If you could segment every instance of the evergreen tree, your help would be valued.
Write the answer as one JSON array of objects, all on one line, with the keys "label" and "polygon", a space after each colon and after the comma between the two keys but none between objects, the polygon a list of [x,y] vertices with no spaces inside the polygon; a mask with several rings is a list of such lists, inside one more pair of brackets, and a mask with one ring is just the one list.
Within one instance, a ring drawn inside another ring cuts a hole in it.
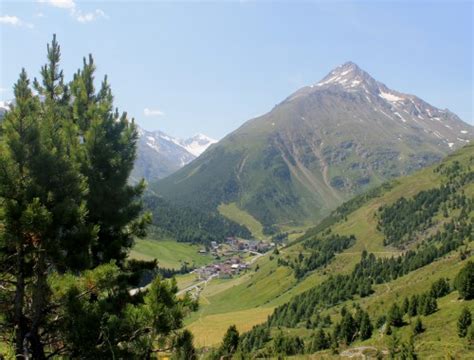
[{"label": "evergreen tree", "polygon": [[438,298],[442,297],[448,294],[451,290],[450,285],[448,279],[442,278],[440,278],[440,279],[434,282],[431,287],[430,293],[433,297]]},{"label": "evergreen tree", "polygon": [[239,333],[235,325],[231,325],[226,332],[223,339],[222,343],[220,347],[219,352],[221,356],[230,356],[235,353],[238,347],[239,343]]},{"label": "evergreen tree", "polygon": [[417,295],[413,295],[410,300],[408,310],[408,315],[411,317],[413,317],[417,315],[418,313],[418,297]]},{"label": "evergreen tree", "polygon": [[354,319],[349,311],[346,311],[341,321],[340,326],[339,337],[347,344],[349,344],[354,341],[355,336],[357,331],[357,327],[356,323]]},{"label": "evergreen tree", "polygon": [[455,286],[459,293],[462,298],[466,300],[474,299],[474,262],[469,261],[459,272],[456,277],[454,282]]},{"label": "evergreen tree", "polygon": [[193,336],[191,332],[187,330],[185,330],[179,334],[175,340],[175,344],[174,346],[175,350],[172,356],[172,360],[196,360],[197,358],[196,351],[193,344]]},{"label": "evergreen tree", "polygon": [[438,308],[436,298],[435,298],[428,293],[424,297],[424,299],[422,303],[422,315],[427,316],[436,312]]},{"label": "evergreen tree", "polygon": [[408,312],[410,303],[407,297],[405,297],[403,302],[401,310],[402,310],[403,314],[407,314]]},{"label": "evergreen tree", "polygon": [[323,350],[329,348],[330,344],[330,340],[322,328],[319,328],[313,335],[310,347],[310,352],[312,353]]},{"label": "evergreen tree", "polygon": [[468,329],[472,323],[472,317],[471,313],[468,308],[464,307],[459,318],[458,319],[457,326],[458,332],[458,336],[462,338],[466,336],[467,334]]},{"label": "evergreen tree", "polygon": [[416,320],[413,327],[413,331],[415,335],[419,334],[425,331],[423,324],[420,317],[416,317],[418,318]]},{"label": "evergreen tree", "polygon": [[402,343],[400,353],[400,359],[403,360],[416,360],[419,358],[418,357],[415,350],[414,342],[414,338],[412,335],[408,341],[409,342],[406,342]]},{"label": "evergreen tree", "polygon": [[128,179],[133,168],[136,155],[136,144],[138,136],[134,123],[128,120],[126,112],[120,115],[113,108],[113,98],[110,86],[105,76],[98,94],[95,94],[94,81],[95,65],[90,55],[88,62],[84,58],[83,68],[76,73],[71,84],[73,99],[73,118],[78,127],[84,150],[82,161],[82,170],[88,181],[89,191],[87,195],[88,221],[98,227],[98,237],[92,247],[94,265],[114,259],[121,261],[126,257],[127,250],[133,245],[133,237],[145,235],[145,225],[151,221],[150,214],[141,215],[142,209],[140,198],[144,190],[144,181],[134,186],[128,184]]},{"label": "evergreen tree", "polygon": [[402,326],[403,324],[403,315],[398,304],[394,303],[389,310],[388,317],[388,322],[391,326],[398,327]]},{"label": "evergreen tree", "polygon": [[370,318],[367,312],[364,312],[362,316],[359,328],[359,335],[361,340],[365,340],[370,338],[372,336],[373,326],[370,320]]},{"label": "evergreen tree", "polygon": [[[68,91],[58,67],[60,55],[59,46],[54,37],[52,45],[48,47],[48,64],[42,67],[43,87],[35,80],[37,91],[45,98],[41,104],[37,96],[33,97],[25,70],[20,74],[20,78],[15,86],[15,106],[8,112],[2,125],[2,152],[0,167],[3,172],[0,177],[0,194],[3,216],[3,227],[0,231],[6,254],[10,254],[15,265],[1,270],[9,272],[16,276],[13,325],[18,328],[15,343],[18,356],[27,356],[25,348],[30,349],[33,357],[40,359],[45,358],[44,347],[52,334],[41,331],[47,321],[47,314],[50,292],[47,280],[48,273],[53,270],[76,269],[88,264],[88,245],[94,238],[94,230],[86,224],[86,209],[84,199],[88,187],[79,170],[77,159],[78,142],[72,125],[67,120]],[[26,283],[31,291],[26,292]],[[27,275],[26,268],[32,269]]]},{"label": "evergreen tree", "polygon": [[[47,49],[47,64],[41,68],[41,79],[33,81],[37,95],[33,95],[26,72],[22,71],[14,88],[15,102],[0,126],[0,260],[2,303],[5,307],[5,316],[0,317],[2,338],[10,337],[11,329],[15,329],[14,350],[17,358],[45,359],[53,357],[107,359],[112,358],[149,358],[158,344],[173,348],[172,337],[181,327],[184,314],[196,307],[189,297],[176,299],[177,283],[156,278],[145,292],[135,292],[130,289],[137,286],[141,273],[154,267],[154,263],[125,261],[124,257],[135,236],[144,236],[147,217],[141,216],[140,196],[144,184],[132,188],[127,182],[136,152],[136,131],[132,122],[112,111],[112,95],[107,82],[95,95],[93,84],[94,65],[91,57],[77,74],[71,84],[66,84],[59,66],[61,48],[54,37]],[[183,334],[182,341],[187,342],[186,351],[190,351],[188,335]]]}]

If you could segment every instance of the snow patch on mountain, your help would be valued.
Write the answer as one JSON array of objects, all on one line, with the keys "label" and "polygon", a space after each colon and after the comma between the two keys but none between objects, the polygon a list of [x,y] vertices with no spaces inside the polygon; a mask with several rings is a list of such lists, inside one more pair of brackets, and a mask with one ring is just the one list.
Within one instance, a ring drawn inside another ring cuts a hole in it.
[{"label": "snow patch on mountain", "polygon": [[180,145],[185,149],[192,154],[197,157],[201,155],[208,147],[217,142],[217,140],[211,138],[203,134],[198,134],[188,139],[184,140],[180,140]]}]

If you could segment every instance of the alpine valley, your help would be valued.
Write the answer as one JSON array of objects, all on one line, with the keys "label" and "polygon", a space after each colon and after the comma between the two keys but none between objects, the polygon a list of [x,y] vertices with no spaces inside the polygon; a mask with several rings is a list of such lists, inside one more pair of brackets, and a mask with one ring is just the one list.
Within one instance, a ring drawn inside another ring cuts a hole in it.
[{"label": "alpine valley", "polygon": [[297,90],[264,115],[250,120],[224,138],[198,158],[171,175],[151,185],[151,189],[176,205],[184,205],[211,211],[232,207],[253,217],[270,233],[275,226],[296,226],[319,221],[344,201],[392,178],[410,173],[438,161],[452,151],[465,145],[474,135],[473,128],[447,109],[439,109],[415,96],[390,89],[353,63],[347,62],[333,70],[318,83]]}]

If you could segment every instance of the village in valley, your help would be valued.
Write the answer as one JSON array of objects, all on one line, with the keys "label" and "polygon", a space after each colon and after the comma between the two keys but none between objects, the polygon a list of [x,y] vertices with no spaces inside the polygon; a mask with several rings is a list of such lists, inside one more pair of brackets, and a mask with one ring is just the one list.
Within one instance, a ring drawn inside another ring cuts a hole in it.
[{"label": "village in valley", "polygon": [[218,243],[213,241],[205,248],[200,249],[199,253],[203,255],[209,253],[213,256],[216,261],[210,264],[194,269],[189,273],[195,275],[195,282],[182,290],[177,294],[189,293],[194,298],[198,298],[200,293],[208,282],[215,278],[224,279],[230,279],[247,271],[255,261],[277,246],[275,242],[267,242],[259,240],[252,240],[240,239],[233,237],[228,237],[224,243]]},{"label": "village in valley", "polygon": [[234,237],[228,237],[224,243],[211,242],[211,246],[208,250],[202,249],[198,252],[205,253],[209,251],[218,262],[192,270],[198,275],[199,280],[206,280],[212,276],[222,278],[230,278],[246,270],[256,259],[275,247],[275,243],[263,242],[265,241],[239,239]]}]

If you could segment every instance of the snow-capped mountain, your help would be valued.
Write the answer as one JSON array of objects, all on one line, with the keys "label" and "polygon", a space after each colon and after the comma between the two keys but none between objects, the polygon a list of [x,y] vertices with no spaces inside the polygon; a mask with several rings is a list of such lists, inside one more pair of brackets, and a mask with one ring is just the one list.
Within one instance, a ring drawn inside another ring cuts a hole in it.
[{"label": "snow-capped mountain", "polygon": [[344,201],[387,180],[409,173],[440,160],[452,151],[467,144],[474,137],[474,128],[446,109],[438,109],[418,97],[390,89],[353,63],[349,62],[334,69],[319,82],[299,89],[265,114],[250,120],[213,146],[200,157],[168,177],[150,185],[151,189],[178,205],[191,205],[201,209],[216,210],[220,204],[234,202],[267,226],[306,219],[317,222]]},{"label": "snow-capped mountain", "polygon": [[[393,140],[402,141],[407,132],[421,132],[437,145],[449,148],[455,148],[465,145],[474,136],[473,127],[464,122],[455,114],[446,109],[439,109],[431,105],[414,95],[406,94],[390,89],[384,84],[376,80],[352,62],[348,62],[337,67],[319,82],[301,89],[285,100],[292,101],[303,96],[316,96],[320,94],[347,94],[342,98],[346,102],[350,100],[354,103],[365,103],[364,112],[369,111],[380,114],[377,126],[390,127]],[[368,125],[367,114],[359,112],[352,111],[353,115],[358,117],[360,123]],[[420,139],[424,136],[418,133]]]},{"label": "snow-capped mountain", "polygon": [[217,141],[202,134],[198,134],[188,139],[181,139],[173,137],[161,131],[148,131],[138,127],[139,137],[137,151],[137,158],[134,169],[131,175],[132,182],[144,178],[148,181],[160,179],[167,176],[192,161],[207,149],[211,145]]},{"label": "snow-capped mountain", "polygon": [[179,141],[180,145],[184,148],[190,153],[197,157],[203,153],[209,146],[217,142],[217,140],[211,138],[203,134],[197,134],[190,138],[183,140]]}]

